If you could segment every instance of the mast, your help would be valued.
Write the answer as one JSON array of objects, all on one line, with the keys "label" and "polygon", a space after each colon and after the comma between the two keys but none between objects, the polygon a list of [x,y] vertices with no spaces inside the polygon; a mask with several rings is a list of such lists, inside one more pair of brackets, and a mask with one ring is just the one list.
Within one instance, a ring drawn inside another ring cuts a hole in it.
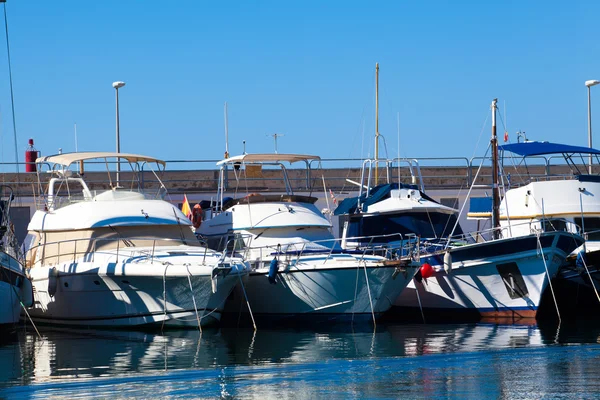
[{"label": "mast", "polygon": [[7,18],[6,4],[6,0],[0,0],[0,3],[4,3],[4,20],[5,28],[6,42],[8,65],[9,79],[12,117],[13,131],[15,151],[15,160],[16,172],[19,173],[19,164],[18,149],[17,134],[15,114],[14,103],[14,96],[13,87],[12,72],[10,51],[9,42],[9,34]]},{"label": "mast", "polygon": [[500,238],[500,229],[499,231],[500,223],[499,208],[500,204],[499,187],[498,177],[499,175],[498,152],[498,144],[496,130],[496,121],[497,99],[492,100],[492,135],[491,139],[492,155],[492,192],[493,196],[492,201],[492,217],[493,239],[497,239]]},{"label": "mast", "polygon": [[379,145],[378,147],[379,140],[379,136],[380,136],[378,128],[378,81],[379,69],[379,65],[380,64],[376,63],[376,110],[375,126],[376,130],[375,137],[375,158],[374,156],[375,162],[375,185],[379,184],[378,183],[378,157]]}]

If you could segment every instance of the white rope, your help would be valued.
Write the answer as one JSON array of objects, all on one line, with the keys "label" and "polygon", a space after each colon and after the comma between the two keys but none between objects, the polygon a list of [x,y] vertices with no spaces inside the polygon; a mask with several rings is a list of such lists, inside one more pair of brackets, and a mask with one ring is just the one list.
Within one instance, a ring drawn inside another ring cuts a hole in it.
[{"label": "white rope", "polygon": [[[10,279],[8,279],[10,285],[14,294],[19,301],[19,303],[24,311],[27,317],[31,323],[38,336],[42,341],[43,339],[40,333],[31,317],[22,301],[21,297],[14,287],[10,282]],[[23,279],[28,279],[25,275]],[[3,274],[6,273],[2,268]],[[12,294],[11,296],[11,301],[12,299]]]},{"label": "white rope", "polygon": [[360,261],[357,266],[356,280],[355,283],[355,291],[352,310],[352,315],[351,322],[353,325],[354,321],[355,308],[357,295],[358,286],[358,282],[360,266]]},{"label": "white rope", "polygon": [[556,298],[553,288],[546,261],[545,256],[543,251],[543,247],[540,240],[540,235],[539,231],[536,235],[537,237],[537,241],[540,248],[540,251],[545,268],[546,272],[549,282],[549,284],[554,301],[557,313],[559,320],[559,325],[561,322],[561,318]]},{"label": "white rope", "polygon": [[166,266],[165,264],[165,269],[163,275],[163,307],[164,315],[161,327],[161,332],[163,331],[165,322],[167,316],[166,295],[166,275],[168,267],[168,263]]},{"label": "white rope", "polygon": [[250,305],[245,289],[244,285],[241,278],[240,274],[238,272],[238,276],[240,283],[246,302],[252,322],[254,329],[255,332],[257,329],[257,328]]},{"label": "white rope", "polygon": [[374,324],[374,328],[376,328],[376,322],[373,305],[370,288],[367,270],[366,265],[366,260],[363,260],[364,263],[363,266],[365,274],[366,284],[368,292],[373,322]]},{"label": "white rope", "polygon": [[[454,234],[454,232],[459,225],[460,217],[463,213],[465,207],[467,203],[466,199],[460,210],[459,215],[457,218],[454,226],[448,237],[448,240],[446,244],[445,249],[449,247],[451,242],[451,238]],[[470,187],[465,198],[469,200],[474,185],[481,170],[483,165],[483,162],[487,156],[489,149],[490,151],[491,143],[490,143],[483,159],[478,169],[474,178],[473,179],[473,183]]]},{"label": "white rope", "polygon": [[424,325],[426,322],[420,297],[417,285],[417,282],[415,282],[415,289],[420,310]]},{"label": "white rope", "polygon": [[588,269],[587,265],[585,261],[585,252],[584,252],[581,258],[582,261],[586,271],[590,280],[590,282],[593,288],[597,298],[600,303],[600,297],[596,288],[594,282]]},{"label": "white rope", "polygon": [[196,316],[199,331],[202,333],[200,318],[198,313],[198,309],[196,304],[195,295],[193,289],[191,278],[191,273],[189,270],[189,265],[190,264],[186,265],[186,269],[188,272],[188,280],[192,297],[194,309]]}]

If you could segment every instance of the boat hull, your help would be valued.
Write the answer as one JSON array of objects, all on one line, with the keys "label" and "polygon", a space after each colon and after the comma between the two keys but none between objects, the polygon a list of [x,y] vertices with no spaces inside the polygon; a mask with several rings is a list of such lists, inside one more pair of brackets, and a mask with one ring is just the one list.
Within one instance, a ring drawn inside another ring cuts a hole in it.
[{"label": "boat hull", "polygon": [[112,327],[172,326],[177,327],[198,327],[198,318],[202,327],[219,323],[225,301],[240,279],[238,275],[247,273],[245,264],[233,265],[229,273],[219,275],[213,280],[210,267],[181,264],[145,263],[106,263],[80,262],[72,264],[64,264],[55,268],[37,267],[32,269],[32,281],[34,289],[34,306],[29,312],[35,322],[62,325]]},{"label": "boat hull", "polygon": [[[569,256],[567,260],[567,265],[562,266],[552,283],[561,318],[573,318],[579,316],[596,316],[600,310],[600,250],[595,250],[586,252],[584,262],[577,262],[576,257],[577,251]],[[544,294],[540,308],[540,313],[544,316],[552,317],[556,315],[556,307],[554,303],[554,299],[550,293],[546,292]]]},{"label": "boat hull", "polygon": [[248,314],[248,309],[244,301],[244,289],[254,317],[264,320],[284,320],[297,322],[312,321],[372,321],[373,317],[378,318],[391,307],[394,301],[411,280],[417,270],[417,266],[386,266],[373,261],[367,261],[366,265],[349,256],[332,257],[332,259],[306,259],[278,272],[275,284],[268,279],[269,270],[265,268],[253,270],[246,278],[243,286],[236,289],[226,311],[236,315],[240,312]]},{"label": "boat hull", "polygon": [[429,263],[435,269],[432,277],[413,280],[401,294],[395,303],[394,312],[400,315],[408,309],[411,315],[419,315],[424,318],[431,317],[449,316],[503,319],[535,318],[544,292],[550,279],[554,277],[569,253],[581,243],[581,238],[564,232],[553,232],[540,235],[542,247],[538,247],[538,240],[535,236],[498,240],[455,248],[451,250],[453,261],[451,270],[447,273],[443,267],[443,254],[436,254],[421,258],[422,263]]},{"label": "boat hull", "polygon": [[0,308],[0,330],[11,330],[19,322],[21,307],[18,294],[20,289],[9,282],[0,281],[0,304],[2,305]]},{"label": "boat hull", "polygon": [[22,288],[26,278],[23,274],[21,265],[14,258],[3,252],[0,255],[0,330],[10,330],[14,328],[19,321],[20,317],[21,307]]}]

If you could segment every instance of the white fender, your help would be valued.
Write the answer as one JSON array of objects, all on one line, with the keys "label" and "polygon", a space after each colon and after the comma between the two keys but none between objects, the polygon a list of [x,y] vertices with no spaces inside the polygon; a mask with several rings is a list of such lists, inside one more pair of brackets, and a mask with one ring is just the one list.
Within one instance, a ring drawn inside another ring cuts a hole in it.
[{"label": "white fender", "polygon": [[57,289],[58,283],[58,271],[55,266],[53,268],[49,270],[48,283],[48,293],[52,298],[55,294]]},{"label": "white fender", "polygon": [[448,274],[451,272],[452,268],[452,257],[450,251],[447,251],[444,256],[444,269],[447,274]]}]

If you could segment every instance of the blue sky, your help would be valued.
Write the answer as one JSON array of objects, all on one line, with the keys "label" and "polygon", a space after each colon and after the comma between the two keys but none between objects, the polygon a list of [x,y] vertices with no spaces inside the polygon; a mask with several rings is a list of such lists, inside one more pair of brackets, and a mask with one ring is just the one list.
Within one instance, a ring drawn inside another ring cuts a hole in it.
[{"label": "blue sky", "polygon": [[[390,157],[398,154],[397,114],[400,118],[400,155],[411,157],[467,157],[484,154],[490,130],[489,119],[476,148],[491,101],[496,96],[502,109],[506,103],[507,127],[512,141],[517,130],[525,130],[530,139],[565,142],[576,145],[587,145],[587,91],[583,81],[600,78],[600,1],[392,1],[370,2],[340,1],[260,1],[256,2],[156,1],[7,0],[19,156],[22,161],[28,138],[33,138],[44,155],[75,150],[74,122],[77,126],[79,150],[113,150],[115,146],[115,93],[111,83],[120,79],[128,84],[120,90],[121,150],[167,159],[220,159],[224,151],[223,104],[228,101],[230,154],[240,153],[245,139],[248,152],[273,152],[273,132],[285,135],[278,140],[279,152],[311,153],[326,158],[364,157],[373,154],[375,99],[375,62],[380,63],[380,133],[386,137]],[[1,163],[15,161],[5,40],[2,28],[0,50]],[[598,134],[595,143],[600,147],[600,86],[592,88],[592,103]]]}]

